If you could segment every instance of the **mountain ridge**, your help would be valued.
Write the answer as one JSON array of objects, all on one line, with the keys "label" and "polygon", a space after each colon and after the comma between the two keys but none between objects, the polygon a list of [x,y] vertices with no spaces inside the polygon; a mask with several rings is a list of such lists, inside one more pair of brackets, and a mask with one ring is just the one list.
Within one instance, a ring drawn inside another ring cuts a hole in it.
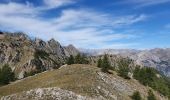
[{"label": "mountain ridge", "polygon": [[[123,78],[118,76],[116,72],[112,72],[115,74],[109,74],[101,72],[100,68],[95,67],[95,66],[90,65],[72,64],[74,65],[62,66],[61,68],[50,71],[49,71],[35,75],[13,83],[6,86],[0,87],[0,96],[5,96],[1,98],[12,98],[16,99],[23,96],[32,98],[37,97],[37,99],[43,98],[46,94],[47,93],[52,94],[50,91],[56,90],[52,87],[56,87],[65,90],[63,91],[67,90],[71,91],[77,95],[79,95],[87,98],[87,100],[131,100],[130,96],[137,90],[139,91],[143,98],[145,100],[147,99],[147,93],[150,88],[142,85],[137,81],[133,79],[131,80],[127,80]],[[155,94],[157,99],[160,100],[168,100],[162,96],[157,92],[154,91],[154,95]],[[44,96],[39,96],[39,91],[37,94],[36,90],[38,89],[44,91],[43,93],[45,93]],[[45,88],[50,88],[52,89],[46,92],[42,89]],[[68,92],[64,93],[66,99],[69,96],[65,93],[67,93]],[[13,95],[10,95],[14,93],[17,93]],[[13,88],[12,92],[10,89]],[[83,100],[85,99],[81,99],[79,100]],[[57,97],[60,98],[60,96]],[[31,92],[32,94],[29,93]],[[58,99],[61,100],[63,99]],[[68,99],[71,100],[73,99]]]},{"label": "mountain ridge", "polygon": [[[27,73],[35,73],[56,68],[58,68],[65,63],[67,58],[71,55],[73,55],[74,54],[67,50],[62,46],[61,46],[59,42],[53,39],[50,40],[46,42],[40,39],[36,38],[33,40],[29,38],[26,34],[22,33],[5,33],[1,32],[4,34],[0,34],[4,37],[0,39],[0,65],[9,64],[12,69],[17,75],[17,76],[19,79],[24,78],[24,74]],[[78,53],[79,51],[77,50],[73,50],[77,48],[73,48],[71,49]]]},{"label": "mountain ridge", "polygon": [[128,57],[135,61],[136,64],[146,67],[152,67],[156,69],[166,76],[170,77],[170,48],[163,48],[165,49],[158,48],[154,48],[156,49],[144,50],[127,49],[91,49],[93,50],[89,49],[79,49],[80,51],[81,52],[86,54],[90,56],[96,56],[105,54],[118,55],[122,56],[123,57]]}]

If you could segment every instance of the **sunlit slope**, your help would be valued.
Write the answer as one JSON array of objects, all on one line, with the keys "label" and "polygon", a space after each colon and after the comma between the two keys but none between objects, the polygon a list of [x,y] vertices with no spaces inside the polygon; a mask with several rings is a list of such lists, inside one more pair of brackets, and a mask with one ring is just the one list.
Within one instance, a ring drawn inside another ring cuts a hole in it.
[{"label": "sunlit slope", "polygon": [[[55,70],[42,73],[16,82],[8,85],[6,86],[0,87],[0,96],[4,96],[25,91],[28,91],[32,89],[41,88],[57,87],[66,90],[72,91],[83,96],[92,97],[92,98],[109,99],[114,100],[112,99],[124,100],[128,100],[130,99],[130,95],[132,95],[136,90],[139,91],[142,96],[146,99],[148,90],[148,88],[140,84],[135,80],[131,79],[132,80],[126,80],[118,76],[117,76],[115,72],[112,72],[115,74],[106,74],[100,71],[100,69],[96,67],[88,65],[68,65],[70,66],[65,66]],[[156,95],[159,100],[160,98],[158,95],[155,91],[155,95]]]}]

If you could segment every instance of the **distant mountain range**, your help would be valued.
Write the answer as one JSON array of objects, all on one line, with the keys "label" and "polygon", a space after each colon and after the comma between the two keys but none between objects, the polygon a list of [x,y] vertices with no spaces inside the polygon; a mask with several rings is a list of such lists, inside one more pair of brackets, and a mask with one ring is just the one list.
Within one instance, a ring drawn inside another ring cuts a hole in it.
[{"label": "distant mountain range", "polygon": [[142,50],[128,49],[79,49],[80,51],[81,52],[86,54],[90,56],[94,56],[106,54],[117,55],[119,55],[123,57],[128,57],[134,60],[136,64],[148,67],[152,67],[156,69],[166,76],[170,77],[170,48],[163,49],[159,48],[155,48],[157,49],[146,50]]},{"label": "distant mountain range", "polygon": [[[4,69],[4,65],[8,64],[15,76],[17,80],[14,82],[9,82],[11,83],[4,86],[0,86],[0,100],[19,100],[17,99],[25,100],[56,100],[54,99],[61,100],[131,100],[131,97],[137,90],[145,100],[147,98],[150,87],[142,85],[139,80],[136,80],[133,76],[133,69],[135,69],[136,65],[140,65],[148,67],[152,67],[156,69],[163,74],[170,77],[170,49],[161,49],[143,50],[121,49],[102,49],[98,50],[82,49],[78,49],[72,45],[63,46],[57,41],[53,39],[46,41],[37,38],[31,39],[26,35],[22,33],[12,33],[0,32],[0,64],[1,72],[5,72]],[[113,70],[111,70],[107,73],[102,72],[101,67],[99,68],[97,67],[97,63],[99,59],[104,58],[104,54],[108,54],[107,58]],[[120,62],[127,68],[128,66],[130,71],[127,74],[130,79],[126,79],[120,76],[116,69],[121,68]],[[88,64],[77,63],[69,65],[67,65],[68,60],[72,54],[73,55],[72,59],[81,60],[83,58],[87,60]],[[156,95],[157,100],[168,100],[168,98],[164,96],[157,91],[153,90],[154,95]],[[165,92],[169,91],[167,88],[166,82],[169,83],[169,81],[163,80],[164,84],[162,83],[158,84],[159,88],[165,86],[161,89],[165,89]],[[159,74],[155,74],[156,80],[165,78]],[[6,76],[6,73],[2,75],[0,72],[0,76]],[[126,65],[129,60],[130,64]],[[140,75],[143,76],[143,73]]]}]

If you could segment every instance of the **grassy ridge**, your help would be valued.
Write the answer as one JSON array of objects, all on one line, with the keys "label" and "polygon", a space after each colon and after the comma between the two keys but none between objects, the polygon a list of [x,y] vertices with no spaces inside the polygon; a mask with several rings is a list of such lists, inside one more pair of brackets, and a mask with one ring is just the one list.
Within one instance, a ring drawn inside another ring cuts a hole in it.
[{"label": "grassy ridge", "polygon": [[[75,66],[71,66],[71,68],[62,68],[62,70],[60,70],[60,69],[47,72],[42,73],[38,75],[31,77],[29,77],[23,80],[15,82],[15,83],[7,85],[7,86],[0,87],[0,96],[8,95],[11,94],[20,92],[25,91],[36,88],[49,87],[59,87],[64,89],[77,91],[78,93],[82,93],[86,91],[87,89],[87,92],[95,92],[90,90],[92,89],[88,88],[91,87],[91,84],[94,84],[92,80],[94,80],[96,68],[91,66],[85,65],[81,67],[78,66],[80,65],[73,65]],[[88,69],[86,68],[87,66],[88,68]],[[93,76],[94,76],[94,77],[90,77]],[[68,67],[70,67],[69,65]],[[82,88],[83,87],[85,88]]]}]

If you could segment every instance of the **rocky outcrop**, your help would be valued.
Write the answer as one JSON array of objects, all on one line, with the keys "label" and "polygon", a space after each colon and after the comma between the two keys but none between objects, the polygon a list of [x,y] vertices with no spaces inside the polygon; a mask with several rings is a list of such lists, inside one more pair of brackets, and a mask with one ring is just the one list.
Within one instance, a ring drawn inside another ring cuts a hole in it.
[{"label": "rocky outcrop", "polygon": [[36,89],[24,92],[17,94],[15,94],[7,96],[2,97],[1,100],[93,100],[89,98],[84,96],[78,95],[75,93],[70,91],[59,89],[61,88],[39,88],[37,89]]},{"label": "rocky outcrop", "polygon": [[13,70],[16,74],[18,78],[23,78],[25,72],[39,72],[52,69],[57,68],[64,64],[68,56],[69,57],[72,53],[71,49],[69,52],[65,49],[65,48],[60,45],[60,43],[53,39],[50,40],[46,42],[40,39],[31,39],[26,35],[22,33],[3,33],[3,38],[1,38],[0,43],[0,67],[4,64],[8,63]]},{"label": "rocky outcrop", "polygon": [[69,45],[68,46],[64,47],[67,52],[71,55],[75,56],[80,53],[79,50],[72,45],[71,44]]}]

